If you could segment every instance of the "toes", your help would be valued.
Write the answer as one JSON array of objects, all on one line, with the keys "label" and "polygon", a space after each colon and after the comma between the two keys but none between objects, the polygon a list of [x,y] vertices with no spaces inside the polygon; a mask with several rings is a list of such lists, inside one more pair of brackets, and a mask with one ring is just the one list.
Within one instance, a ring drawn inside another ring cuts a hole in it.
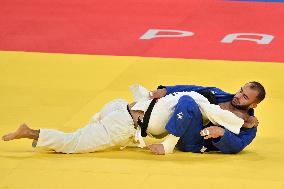
[{"label": "toes", "polygon": [[7,141],[7,135],[3,135],[5,136],[2,136],[2,140],[5,141]]},{"label": "toes", "polygon": [[14,139],[13,138],[13,134],[6,134],[8,135],[4,135],[2,138],[2,140],[7,141]]}]

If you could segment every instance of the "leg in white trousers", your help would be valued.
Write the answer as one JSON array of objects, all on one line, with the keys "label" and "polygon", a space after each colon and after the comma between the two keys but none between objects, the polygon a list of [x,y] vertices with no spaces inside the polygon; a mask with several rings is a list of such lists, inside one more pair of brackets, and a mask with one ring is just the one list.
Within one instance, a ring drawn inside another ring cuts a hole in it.
[{"label": "leg in white trousers", "polygon": [[101,111],[94,115],[90,123],[83,128],[79,129],[72,133],[65,133],[57,130],[51,129],[40,129],[39,137],[35,144],[35,147],[44,149],[53,150],[57,152],[68,153],[81,153],[92,152],[106,149],[113,146],[117,146],[121,145],[134,136],[136,130],[134,128],[133,120],[127,109],[128,102],[122,99],[118,99],[112,101],[105,105]]}]

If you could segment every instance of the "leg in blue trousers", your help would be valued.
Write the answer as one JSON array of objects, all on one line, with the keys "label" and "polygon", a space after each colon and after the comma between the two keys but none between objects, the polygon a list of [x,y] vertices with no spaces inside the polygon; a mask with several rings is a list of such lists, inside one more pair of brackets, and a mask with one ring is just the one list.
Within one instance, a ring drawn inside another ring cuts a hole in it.
[{"label": "leg in blue trousers", "polygon": [[202,115],[198,106],[194,99],[189,96],[184,96],[179,99],[174,112],[172,116],[168,122],[166,126],[166,128],[169,133],[181,138],[180,139],[176,146],[179,150],[183,151],[194,152],[199,152],[203,145],[204,141],[203,137],[201,137],[200,132],[204,127],[202,123]]}]

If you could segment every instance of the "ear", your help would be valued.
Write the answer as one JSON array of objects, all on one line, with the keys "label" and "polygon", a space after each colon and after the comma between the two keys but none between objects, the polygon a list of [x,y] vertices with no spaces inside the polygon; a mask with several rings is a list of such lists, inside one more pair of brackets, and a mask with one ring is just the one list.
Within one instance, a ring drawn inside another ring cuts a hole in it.
[{"label": "ear", "polygon": [[249,107],[249,108],[253,108],[253,109],[257,107],[257,103],[252,103]]}]

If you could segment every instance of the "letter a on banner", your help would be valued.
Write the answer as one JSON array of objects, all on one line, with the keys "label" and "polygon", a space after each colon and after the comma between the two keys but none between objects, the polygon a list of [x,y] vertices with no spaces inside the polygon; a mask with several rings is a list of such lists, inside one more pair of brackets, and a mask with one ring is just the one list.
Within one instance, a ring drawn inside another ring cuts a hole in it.
[{"label": "letter a on banner", "polygon": [[[273,40],[274,36],[266,34],[249,33],[236,33],[232,34],[229,34],[225,36],[221,42],[224,43],[231,43],[236,40],[241,40],[257,42],[255,43],[259,44],[268,44]],[[243,36],[250,36],[261,37],[261,39],[250,38],[246,37],[240,37]]]},{"label": "letter a on banner", "polygon": [[[140,37],[140,39],[147,39],[160,38],[177,37],[182,37],[193,36],[194,34],[194,33],[189,31],[175,30],[171,30],[155,29],[149,29],[145,34]],[[174,34],[158,34],[162,32],[171,33],[176,33]],[[179,34],[176,34],[177,33]]]}]

